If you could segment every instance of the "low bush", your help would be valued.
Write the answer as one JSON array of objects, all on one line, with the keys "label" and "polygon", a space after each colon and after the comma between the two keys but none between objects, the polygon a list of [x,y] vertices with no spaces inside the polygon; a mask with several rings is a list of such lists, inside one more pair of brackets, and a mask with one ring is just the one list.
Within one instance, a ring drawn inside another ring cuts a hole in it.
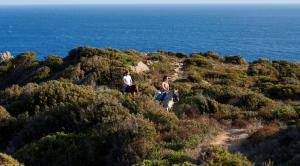
[{"label": "low bush", "polygon": [[52,69],[56,70],[60,68],[59,67],[63,64],[63,58],[60,57],[55,55],[47,55],[44,59],[44,64],[46,65]]},{"label": "low bush", "polygon": [[205,53],[201,52],[192,53],[191,56],[191,57],[195,57],[200,56],[205,58],[214,60],[218,61],[222,61],[222,57],[216,52],[212,51],[209,51]]},{"label": "low bush", "polygon": [[294,62],[290,62],[282,60],[275,60],[277,61],[273,61],[273,67],[277,69],[281,77],[291,77],[295,78],[300,79],[300,63]]},{"label": "low bush", "polygon": [[39,81],[47,78],[51,75],[50,74],[51,69],[49,67],[45,66],[44,67],[38,68],[34,74],[33,79],[37,81]]},{"label": "low bush", "polygon": [[189,162],[186,162],[178,164],[172,164],[166,160],[145,160],[139,163],[134,165],[135,166],[165,166],[169,165],[178,166],[196,166],[196,164],[193,164]]},{"label": "low bush", "polygon": [[12,103],[7,107],[9,112],[14,115],[17,115],[24,112],[28,112],[32,115],[37,112],[44,111],[48,111],[54,108],[65,106],[64,107],[75,105],[81,105],[94,98],[96,94],[91,88],[85,86],[81,86],[70,83],[55,81],[50,81],[41,84],[36,87],[33,87],[33,89],[24,89],[18,98]]},{"label": "low bush", "polygon": [[213,65],[209,60],[197,57],[193,57],[189,58],[185,60],[185,64],[188,65],[196,66],[198,67],[211,69],[213,66]]},{"label": "low bush", "polygon": [[16,122],[17,120],[8,113],[4,107],[0,106],[0,150],[5,149],[6,146],[10,137],[14,134],[15,130],[16,126],[17,128]]},{"label": "low bush", "polygon": [[295,110],[292,106],[283,106],[281,107],[280,107],[276,109],[275,108],[272,112],[275,117],[279,119],[285,120],[296,119],[298,116],[297,112]]},{"label": "low bush", "polygon": [[277,77],[279,76],[279,72],[272,66],[272,61],[264,60],[261,59],[259,60],[254,61],[249,65],[247,73],[252,76],[262,76]]},{"label": "low bush", "polygon": [[215,135],[218,131],[215,127],[204,122],[200,122],[195,120],[181,120],[178,129],[172,132],[166,133],[164,133],[161,137],[161,145],[165,148],[175,150],[177,151],[189,148],[192,149],[196,147],[201,143],[202,143],[208,140],[211,136]]},{"label": "low bush", "polygon": [[20,163],[12,157],[6,154],[2,153],[0,153],[0,165],[3,166],[24,166],[24,165]]},{"label": "low bush", "polygon": [[247,158],[240,153],[237,153],[233,154],[229,153],[227,149],[219,147],[215,147],[217,148],[210,148],[206,151],[204,156],[201,157],[203,158],[201,166],[214,166],[218,165],[227,166],[254,166],[254,164],[250,162]]},{"label": "low bush", "polygon": [[154,101],[153,97],[145,96],[144,94],[133,99],[127,98],[124,103],[123,105],[129,109],[131,113],[144,115],[142,116],[147,119],[148,119],[154,123],[158,131],[171,131],[177,128],[178,123],[178,119],[174,113],[168,112],[156,101]]},{"label": "low bush", "polygon": [[186,153],[173,151],[169,153],[163,158],[166,159],[169,163],[170,164],[181,164],[187,162],[193,162],[193,159],[185,154]]},{"label": "low bush", "polygon": [[262,141],[267,138],[275,135],[279,130],[278,126],[277,126],[273,124],[272,126],[272,124],[270,125],[264,126],[264,127],[258,130],[251,135],[247,140],[250,143],[254,144],[260,142],[258,141]]},{"label": "low bush", "polygon": [[[101,138],[94,137],[90,137],[83,135],[66,134],[62,133],[58,133],[56,134],[45,137],[38,141],[34,143],[25,146],[21,149],[15,154],[16,158],[25,163],[25,165],[39,166],[44,165],[44,166],[63,165],[72,165],[76,166],[85,165],[93,165],[97,163],[105,163],[104,156],[105,150],[101,144]],[[99,148],[99,150],[96,149]]]},{"label": "low bush", "polygon": [[300,154],[297,155],[290,160],[286,163],[286,166],[295,166],[300,165]]},{"label": "low bush", "polygon": [[28,67],[39,63],[38,62],[36,59],[36,53],[34,52],[23,52],[25,53],[18,54],[13,60],[13,64],[17,66],[15,67],[21,68]]},{"label": "low bush", "polygon": [[297,100],[300,99],[300,86],[298,85],[285,85],[277,84],[279,85],[270,86],[270,87],[265,89],[264,92],[265,94],[271,98],[276,99],[280,99],[284,100],[289,99]]},{"label": "low bush", "polygon": [[0,105],[0,126],[5,125],[7,122],[8,121],[12,118],[8,112],[7,112],[5,108]]},{"label": "low bush", "polygon": [[293,159],[298,154],[300,154],[300,147],[299,149],[300,144],[299,140],[300,136],[300,131],[299,126],[293,126],[286,129],[281,129],[278,131],[278,126],[272,127],[267,127],[260,130],[248,139],[251,140],[250,144],[245,143],[244,147],[246,151],[244,151],[247,155],[249,159],[256,162],[257,164],[262,163],[268,161],[273,161],[274,165],[285,165],[288,161]]}]

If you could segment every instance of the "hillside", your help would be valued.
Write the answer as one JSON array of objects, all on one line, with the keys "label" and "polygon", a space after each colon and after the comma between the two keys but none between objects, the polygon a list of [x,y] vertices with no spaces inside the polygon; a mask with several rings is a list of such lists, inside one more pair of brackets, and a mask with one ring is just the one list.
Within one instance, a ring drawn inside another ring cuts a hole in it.
[{"label": "hillside", "polygon": [[[139,166],[164,165],[200,165],[204,166],[219,165],[237,166],[264,165],[299,165],[300,158],[300,63],[280,60],[269,60],[259,59],[248,63],[240,56],[221,56],[211,51],[204,53],[200,52],[189,55],[181,53],[160,51],[148,53],[143,53],[128,49],[123,51],[110,48],[79,47],[72,50],[63,58],[50,54],[41,61],[37,60],[34,52],[25,52],[0,63],[0,165],[50,166],[59,165],[65,166],[98,165],[135,165]],[[154,100],[153,96],[159,89],[160,82],[165,75],[171,77],[170,87],[179,91],[179,100],[170,112],[166,111],[159,102]],[[122,75],[127,70],[131,70],[131,75],[140,92],[137,96],[121,93]]]}]

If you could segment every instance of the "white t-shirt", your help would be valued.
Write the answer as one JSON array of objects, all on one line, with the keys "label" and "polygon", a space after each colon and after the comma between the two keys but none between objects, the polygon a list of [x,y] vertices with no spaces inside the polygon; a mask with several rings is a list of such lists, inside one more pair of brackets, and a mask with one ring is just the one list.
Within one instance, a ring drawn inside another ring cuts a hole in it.
[{"label": "white t-shirt", "polygon": [[127,76],[123,76],[123,83],[126,85],[131,86],[132,84],[132,79],[130,75],[125,75]]}]

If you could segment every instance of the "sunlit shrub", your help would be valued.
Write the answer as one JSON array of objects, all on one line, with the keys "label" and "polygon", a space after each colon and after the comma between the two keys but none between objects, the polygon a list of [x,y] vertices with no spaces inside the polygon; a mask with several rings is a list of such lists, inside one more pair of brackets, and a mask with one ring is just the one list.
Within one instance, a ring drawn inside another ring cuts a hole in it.
[{"label": "sunlit shrub", "polygon": [[186,153],[173,151],[169,153],[163,158],[168,160],[170,164],[178,164],[186,162],[192,162],[193,160],[193,159],[185,154]]},{"label": "sunlit shrub", "polygon": [[196,66],[199,67],[211,69],[213,66],[213,65],[210,61],[200,57],[201,58],[197,57],[193,57],[189,58],[185,60],[185,64],[190,65]]},{"label": "sunlit shrub", "polygon": [[278,61],[273,61],[273,67],[277,69],[281,77],[292,77],[300,79],[300,63],[294,62],[290,62],[282,60],[276,60]]},{"label": "sunlit shrub", "polygon": [[267,60],[258,60],[254,61],[249,65],[247,73],[252,76],[258,75],[259,76],[263,76],[276,77],[280,74],[279,73],[272,65],[272,62]]},{"label": "sunlit shrub", "polygon": [[24,166],[24,165],[20,163],[12,157],[6,154],[2,153],[0,153],[0,165],[3,166]]},{"label": "sunlit shrub", "polygon": [[44,111],[48,111],[54,108],[63,106],[80,105],[85,103],[95,97],[95,92],[90,88],[85,86],[81,86],[70,83],[55,81],[50,81],[41,84],[38,86],[31,89],[25,88],[15,102],[9,105],[8,111],[14,115],[17,115],[23,112],[28,112],[33,115],[35,112]]},{"label": "sunlit shrub", "polygon": [[169,131],[173,130],[177,127],[178,123],[178,119],[174,113],[168,112],[156,101],[154,101],[153,97],[145,96],[146,95],[142,95],[133,99],[129,99],[125,100],[124,105],[126,107],[130,110],[129,111],[135,114],[140,114],[144,116],[144,118],[148,119],[153,122],[154,122],[155,125],[157,130],[162,131]]},{"label": "sunlit shrub", "polygon": [[49,75],[51,70],[49,67],[45,66],[44,67],[38,68],[34,74],[33,79],[36,80],[41,80],[46,78],[50,76]]},{"label": "sunlit shrub", "polygon": [[[15,154],[16,158],[23,162],[27,165],[38,166],[42,165],[46,166],[59,165],[72,165],[77,166],[84,165],[93,165],[97,163],[105,162],[101,154],[101,150],[97,152],[97,148],[103,148],[103,145],[101,143],[101,138],[85,136],[85,135],[66,134],[62,133],[59,133],[45,137],[38,141],[31,144],[25,146],[21,149]],[[104,152],[106,150],[100,149]]]},{"label": "sunlit shrub", "polygon": [[298,85],[283,85],[279,84],[270,87],[264,90],[265,94],[271,98],[278,99],[284,99],[282,100],[289,99],[300,99],[300,86]]},{"label": "sunlit shrub", "polygon": [[283,106],[281,107],[280,107],[276,109],[275,109],[272,111],[275,117],[281,119],[286,120],[293,119],[298,117],[298,115],[295,110],[292,106]]},{"label": "sunlit shrub", "polygon": [[209,51],[205,53],[201,52],[193,53],[192,52],[191,57],[195,57],[199,56],[198,57],[200,56],[205,58],[214,60],[218,61],[222,61],[222,59],[220,55],[216,52],[212,51]]},{"label": "sunlit shrub", "polygon": [[187,149],[188,148],[192,149],[196,147],[200,144],[208,140],[212,136],[217,133],[217,129],[211,125],[204,122],[200,122],[196,120],[181,120],[179,126],[174,132],[164,133],[161,137],[162,143],[161,143],[163,147],[174,150],[178,151],[179,150]]},{"label": "sunlit shrub", "polygon": [[21,67],[25,67],[35,64],[37,62],[36,57],[36,53],[32,52],[23,52],[25,53],[18,54],[13,60],[13,62],[16,66]]},{"label": "sunlit shrub", "polygon": [[59,70],[63,63],[63,58],[55,55],[47,55],[44,59],[44,64],[49,67],[55,71]]},{"label": "sunlit shrub", "polygon": [[203,164],[202,162],[201,166],[213,166],[217,165],[228,166],[254,166],[254,164],[250,162],[247,158],[240,153],[237,153],[233,154],[229,153],[227,149],[216,147],[217,148],[212,148],[208,149],[203,157]]}]

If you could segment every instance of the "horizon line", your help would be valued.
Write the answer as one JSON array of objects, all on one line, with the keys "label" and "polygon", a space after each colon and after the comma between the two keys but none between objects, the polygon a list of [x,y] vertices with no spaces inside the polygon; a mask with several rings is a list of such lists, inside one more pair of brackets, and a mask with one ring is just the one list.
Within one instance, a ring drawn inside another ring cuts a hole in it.
[{"label": "horizon line", "polygon": [[249,2],[243,3],[243,2],[241,3],[43,3],[25,4],[0,4],[0,6],[36,6],[55,5],[300,5],[300,2],[292,3],[281,2],[273,3],[253,3]]}]

